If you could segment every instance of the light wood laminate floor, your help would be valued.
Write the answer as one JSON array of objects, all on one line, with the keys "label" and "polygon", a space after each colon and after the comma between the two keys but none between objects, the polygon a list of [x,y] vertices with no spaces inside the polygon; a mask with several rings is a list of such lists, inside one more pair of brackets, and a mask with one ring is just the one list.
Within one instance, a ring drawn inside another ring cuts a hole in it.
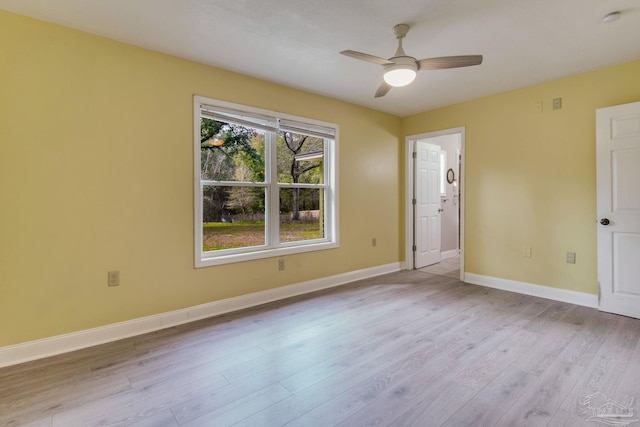
[{"label": "light wood laminate floor", "polygon": [[420,271],[404,271],[193,323],[17,366],[0,369],[0,425],[5,426],[253,426],[493,426],[603,426],[588,420],[603,399],[596,392],[624,406],[640,396],[640,320],[600,312],[593,309],[476,286]]},{"label": "light wood laminate floor", "polygon": [[421,271],[427,273],[455,278],[460,278],[460,259],[458,255],[454,257],[446,258],[435,264],[425,267],[418,269]]}]

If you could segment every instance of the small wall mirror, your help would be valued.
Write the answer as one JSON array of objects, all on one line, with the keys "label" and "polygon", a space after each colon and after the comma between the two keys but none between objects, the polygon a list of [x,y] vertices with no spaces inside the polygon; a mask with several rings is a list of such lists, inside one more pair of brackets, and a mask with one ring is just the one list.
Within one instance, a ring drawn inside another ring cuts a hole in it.
[{"label": "small wall mirror", "polygon": [[453,170],[452,168],[448,169],[446,177],[447,177],[447,182],[452,185],[455,179],[455,174]]}]

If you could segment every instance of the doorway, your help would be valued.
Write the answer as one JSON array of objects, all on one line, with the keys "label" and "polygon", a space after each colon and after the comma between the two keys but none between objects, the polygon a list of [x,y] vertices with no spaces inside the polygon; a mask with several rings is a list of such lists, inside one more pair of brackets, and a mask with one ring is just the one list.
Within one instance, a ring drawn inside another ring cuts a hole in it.
[{"label": "doorway", "polygon": [[[460,280],[464,280],[464,196],[464,173],[465,131],[464,127],[408,136],[405,141],[405,159],[406,165],[405,172],[405,269],[412,269],[424,267],[416,263],[416,252],[421,241],[430,241],[422,235],[420,220],[416,217],[416,193],[424,183],[420,181],[420,172],[416,152],[419,143],[428,143],[439,147],[443,153],[437,187],[441,192],[439,199],[441,212],[439,261],[428,268],[434,271],[451,271],[458,266]],[[428,188],[434,188],[437,186],[433,183]],[[433,226],[428,228],[433,231]]]}]

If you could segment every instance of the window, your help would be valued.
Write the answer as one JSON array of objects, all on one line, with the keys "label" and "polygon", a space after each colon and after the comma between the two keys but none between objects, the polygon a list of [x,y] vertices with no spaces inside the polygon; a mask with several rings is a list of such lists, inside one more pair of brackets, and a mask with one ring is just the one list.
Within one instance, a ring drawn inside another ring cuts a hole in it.
[{"label": "window", "polygon": [[337,224],[336,151],[337,125],[247,107],[195,96],[194,100],[195,238],[195,265],[201,267],[338,247]]}]

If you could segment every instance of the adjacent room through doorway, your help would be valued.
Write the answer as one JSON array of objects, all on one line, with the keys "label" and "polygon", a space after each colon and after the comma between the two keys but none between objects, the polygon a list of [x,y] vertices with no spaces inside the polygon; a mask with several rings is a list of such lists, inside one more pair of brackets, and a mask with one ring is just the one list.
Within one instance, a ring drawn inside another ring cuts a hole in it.
[{"label": "adjacent room through doorway", "polygon": [[463,238],[463,184],[462,175],[464,160],[464,127],[429,133],[409,136],[406,141],[406,202],[406,249],[405,264],[407,269],[423,269],[434,274],[440,274],[463,279],[464,269]]}]

